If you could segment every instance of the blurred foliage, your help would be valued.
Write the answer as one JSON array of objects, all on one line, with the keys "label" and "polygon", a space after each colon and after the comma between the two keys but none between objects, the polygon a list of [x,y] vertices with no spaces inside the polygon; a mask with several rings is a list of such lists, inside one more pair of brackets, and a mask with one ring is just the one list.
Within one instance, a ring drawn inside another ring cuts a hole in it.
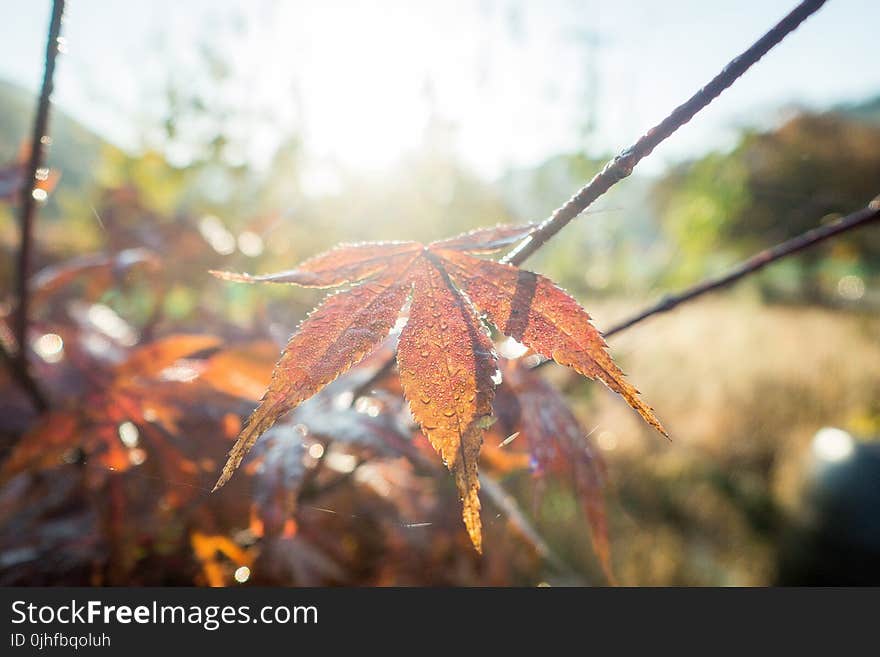
[{"label": "blurred foliage", "polygon": [[[677,167],[656,184],[654,198],[667,232],[681,251],[672,280],[688,282],[758,250],[782,241],[865,206],[877,194],[880,177],[880,125],[842,114],[797,114],[772,131],[762,132],[746,132],[731,153],[713,153],[697,161]],[[830,285],[822,278],[831,278],[835,284],[842,275],[876,276],[880,269],[880,235],[868,229],[800,254],[796,271],[780,270],[796,281],[798,295],[814,302],[827,298]],[[763,279],[772,282],[772,272]]]}]

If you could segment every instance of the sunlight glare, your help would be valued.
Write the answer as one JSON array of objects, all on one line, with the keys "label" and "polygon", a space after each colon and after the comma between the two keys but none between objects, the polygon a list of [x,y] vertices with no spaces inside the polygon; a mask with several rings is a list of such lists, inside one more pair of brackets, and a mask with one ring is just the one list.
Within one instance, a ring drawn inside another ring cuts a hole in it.
[{"label": "sunlight glare", "polygon": [[137,341],[137,335],[132,327],[110,307],[104,304],[96,303],[89,307],[87,313],[87,317],[90,323],[97,329],[106,335],[114,339],[125,346],[133,346]]},{"label": "sunlight glare", "polygon": [[118,426],[118,434],[121,441],[126,447],[132,448],[137,447],[139,440],[139,432],[135,424],[130,421],[125,421]]},{"label": "sunlight glare", "polygon": [[[399,2],[353,4],[331,2],[279,7],[270,28],[252,41],[248,54],[267,78],[277,82],[265,95],[277,97],[274,107],[302,119],[306,151],[313,157],[303,176],[306,194],[316,195],[334,184],[333,175],[319,174],[311,190],[310,168],[339,168],[380,176],[422,148],[462,154],[476,170],[498,173],[500,163],[526,149],[529,161],[535,159],[537,143],[543,151],[550,132],[557,132],[559,121],[547,122],[541,131],[534,131],[532,109],[542,101],[520,94],[523,79],[543,75],[542,65],[513,45],[503,13],[470,3],[411,4]],[[491,62],[487,42],[495,43]],[[432,132],[438,125],[452,128]],[[292,86],[282,81],[292,78]]]},{"label": "sunlight glare", "polygon": [[250,578],[251,570],[246,566],[240,566],[234,573],[234,579],[239,583],[244,583]]},{"label": "sunlight glare", "polygon": [[47,363],[56,363],[63,359],[63,340],[59,335],[52,333],[48,333],[41,336],[34,342],[33,347],[34,351]]},{"label": "sunlight glare", "polygon": [[202,236],[217,253],[223,255],[230,255],[236,250],[236,237],[229,231],[218,217],[211,215],[206,215],[199,221],[199,230]]},{"label": "sunlight glare", "polygon": [[861,277],[854,275],[846,275],[841,278],[838,283],[838,294],[845,299],[852,301],[856,301],[862,298],[865,294],[865,285],[864,281]]},{"label": "sunlight glare", "polygon": [[238,237],[237,243],[241,253],[249,257],[258,257],[264,252],[264,243],[262,238],[257,233],[250,231],[243,231]]},{"label": "sunlight glare", "polygon": [[823,461],[830,463],[838,463],[843,461],[850,457],[854,451],[854,442],[850,434],[840,429],[827,427],[817,431],[813,440],[813,451],[816,457]]}]

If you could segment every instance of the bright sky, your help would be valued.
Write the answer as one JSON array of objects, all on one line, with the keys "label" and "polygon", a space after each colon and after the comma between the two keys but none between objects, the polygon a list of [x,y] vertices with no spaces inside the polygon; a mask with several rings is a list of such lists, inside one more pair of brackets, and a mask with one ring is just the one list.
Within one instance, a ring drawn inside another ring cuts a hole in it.
[{"label": "bright sky", "polygon": [[[368,171],[382,170],[419,144],[431,111],[457,125],[456,151],[468,166],[491,178],[509,166],[534,165],[549,156],[588,143],[593,151],[620,149],[693,92],[790,9],[795,0],[599,0],[526,2],[521,0],[322,2],[199,0],[153,0],[146,2],[71,0],[64,29],[69,49],[59,66],[55,101],[76,118],[122,145],[135,145],[142,126],[135,121],[163,74],[192,64],[195,43],[209,34],[230,57],[241,83],[224,102],[270,113],[278,127],[303,127],[308,151],[317,158]],[[880,94],[876,29],[880,22],[880,2],[869,0],[832,0],[677,136],[659,149],[648,168],[725,144],[736,126],[778,116],[779,108],[793,102],[819,107]],[[0,76],[34,90],[39,82],[50,1],[0,0]],[[262,125],[245,136],[257,161],[272,150],[278,131]],[[248,28],[236,35],[223,21],[236,9]],[[585,143],[581,132],[592,111],[596,129]]]}]

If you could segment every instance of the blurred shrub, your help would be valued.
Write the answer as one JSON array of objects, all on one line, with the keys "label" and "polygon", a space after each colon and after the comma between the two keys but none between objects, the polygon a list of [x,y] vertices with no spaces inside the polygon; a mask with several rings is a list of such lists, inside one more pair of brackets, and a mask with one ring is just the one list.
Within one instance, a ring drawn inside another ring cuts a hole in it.
[{"label": "blurred shrub", "polygon": [[[818,225],[861,208],[880,192],[880,126],[835,113],[797,115],[772,131],[745,133],[731,153],[714,153],[675,169],[656,184],[653,197],[667,232],[682,252],[673,277],[688,281],[759,249],[781,242]],[[799,257],[799,267],[788,277],[796,280],[798,296],[816,301],[826,298],[828,285],[823,286],[822,275],[831,275],[835,285],[840,275],[873,276],[880,270],[880,235],[875,231],[863,231],[811,250]]]}]

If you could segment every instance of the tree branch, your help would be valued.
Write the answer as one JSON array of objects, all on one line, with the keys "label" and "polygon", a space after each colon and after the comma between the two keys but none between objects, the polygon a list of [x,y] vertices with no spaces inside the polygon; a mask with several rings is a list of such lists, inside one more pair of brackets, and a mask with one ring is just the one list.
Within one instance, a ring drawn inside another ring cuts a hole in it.
[{"label": "tree branch", "polygon": [[749,48],[726,65],[718,75],[654,127],[649,130],[634,144],[607,163],[601,172],[547,219],[532,233],[506,255],[501,261],[515,265],[521,264],[547,241],[619,181],[629,176],[637,164],[660,144],[728,88],[755,63],[823,5],[826,0],[805,0]]},{"label": "tree branch", "polygon": [[65,0],[54,0],[46,48],[44,75],[32,132],[30,155],[21,190],[20,213],[21,241],[18,254],[17,271],[17,292],[18,304],[13,328],[18,350],[14,357],[15,362],[13,372],[31,396],[36,407],[41,411],[47,408],[46,399],[30,373],[28,365],[28,347],[27,332],[29,316],[29,277],[32,266],[34,226],[37,206],[34,194],[34,186],[38,171],[43,166],[55,69]]},{"label": "tree branch", "polygon": [[[682,304],[689,302],[705,294],[728,286],[747,276],[757,272],[773,263],[842,234],[870,224],[880,220],[880,194],[865,207],[829,224],[809,230],[791,239],[759,252],[731,268],[726,273],[705,280],[675,294],[665,296],[654,304],[617,323],[610,328],[602,332],[605,338],[624,331],[652,316],[670,311]],[[553,362],[552,360],[543,360],[535,366],[540,367]]]},{"label": "tree branch", "polygon": [[759,252],[735,266],[724,274],[706,280],[673,295],[667,295],[655,304],[616,324],[602,333],[606,338],[623,331],[640,322],[654,315],[670,311],[680,305],[705,294],[732,284],[742,278],[758,271],[770,264],[846,232],[868,225],[880,219],[880,195],[864,208],[832,223],[812,229],[780,244]]},{"label": "tree branch", "polygon": [[[500,260],[505,263],[519,265],[542,246],[554,235],[615,184],[632,173],[633,168],[658,145],[686,123],[731,85],[767,52],[801,24],[808,17],[825,4],[826,0],[805,0],[743,53],[727,64],[718,75],[631,146],[606,164],[602,171],[526,238]],[[361,395],[393,366],[394,355],[356,390]]]}]

